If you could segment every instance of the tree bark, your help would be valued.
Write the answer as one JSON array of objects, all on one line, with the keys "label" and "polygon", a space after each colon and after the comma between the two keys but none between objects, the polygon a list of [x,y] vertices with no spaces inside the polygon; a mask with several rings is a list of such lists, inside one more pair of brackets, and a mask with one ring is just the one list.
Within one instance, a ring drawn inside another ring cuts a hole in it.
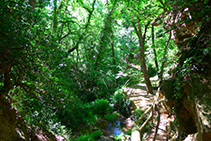
[{"label": "tree bark", "polygon": [[148,73],[147,68],[145,62],[145,58],[143,53],[142,52],[140,53],[141,55],[140,59],[141,63],[141,69],[143,73],[145,81],[145,82],[147,89],[147,93],[151,93],[152,95],[153,92],[151,82],[150,82]]}]

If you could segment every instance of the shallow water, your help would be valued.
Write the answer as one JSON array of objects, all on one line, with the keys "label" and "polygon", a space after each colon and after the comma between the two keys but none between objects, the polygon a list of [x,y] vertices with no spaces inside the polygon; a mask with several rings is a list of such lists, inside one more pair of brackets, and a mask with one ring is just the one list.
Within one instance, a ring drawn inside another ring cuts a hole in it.
[{"label": "shallow water", "polygon": [[115,135],[113,136],[120,135],[123,131],[121,130],[120,121],[117,121],[113,123],[110,123],[106,121],[101,121],[99,122],[98,122],[96,126],[98,127],[96,128],[99,128],[104,134],[104,135],[108,136]]},{"label": "shallow water", "polygon": [[98,130],[100,129],[103,133],[103,136],[112,137],[114,137],[121,134],[121,133],[125,133],[127,131],[131,129],[133,123],[131,119],[127,119],[124,117],[120,117],[117,121],[113,122],[109,122],[105,120],[101,119],[99,120],[95,126],[96,127],[90,128],[86,128],[82,127],[82,126],[74,130],[73,132],[76,134],[80,133],[85,134],[91,134],[93,131]]},{"label": "shallow water", "polygon": [[129,124],[127,120],[129,119],[124,118],[120,118],[120,119],[116,121],[111,123],[112,122],[109,122],[102,120],[99,121],[96,126],[98,128],[102,131],[105,136],[116,136],[122,134],[120,133],[124,133],[128,130],[129,130],[132,125],[130,125],[130,122]]}]

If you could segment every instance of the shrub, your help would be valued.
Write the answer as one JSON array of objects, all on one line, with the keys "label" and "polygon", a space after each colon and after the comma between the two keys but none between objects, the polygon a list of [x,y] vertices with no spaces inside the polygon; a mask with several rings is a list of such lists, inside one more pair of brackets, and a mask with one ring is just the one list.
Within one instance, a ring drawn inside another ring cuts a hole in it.
[{"label": "shrub", "polygon": [[104,118],[106,120],[113,122],[117,120],[119,115],[118,114],[116,111],[111,114],[106,114]]},{"label": "shrub", "polygon": [[102,134],[103,136],[103,132],[102,132],[99,130],[96,131],[91,134],[91,137],[96,140],[97,139],[99,139]]},{"label": "shrub", "polygon": [[99,130],[97,131],[96,131],[89,135],[90,134],[86,134],[81,136],[74,140],[77,141],[95,141],[100,138],[100,137],[103,133]]},{"label": "shrub", "polygon": [[66,104],[64,108],[59,109],[57,113],[58,118],[61,122],[64,125],[69,128],[75,128],[80,124],[84,125],[85,126],[95,122],[95,117],[91,111],[90,112],[90,108],[89,104],[84,103],[80,101],[78,101],[70,104]]},{"label": "shrub", "polygon": [[113,98],[112,96],[112,101],[114,108],[114,110],[116,110],[121,114],[126,117],[129,117],[131,113],[131,108],[130,110],[131,105],[130,104],[130,100],[125,98],[122,92],[122,89],[120,89],[115,92]]},{"label": "shrub", "polygon": [[109,104],[108,100],[104,99],[96,99],[93,103],[92,107],[93,111],[93,113],[103,115],[110,112],[111,110],[111,108]]},{"label": "shrub", "polygon": [[74,140],[77,141],[96,141],[90,136],[92,135],[86,134],[84,135],[83,135],[79,137],[76,139]]}]

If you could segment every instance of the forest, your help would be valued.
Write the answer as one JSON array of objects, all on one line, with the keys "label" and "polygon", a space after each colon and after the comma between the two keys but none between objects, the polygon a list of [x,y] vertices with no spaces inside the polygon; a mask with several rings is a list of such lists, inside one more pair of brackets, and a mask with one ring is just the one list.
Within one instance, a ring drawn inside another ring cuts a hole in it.
[{"label": "forest", "polygon": [[211,46],[211,0],[205,0],[83,0],[0,0],[0,141],[184,141],[211,141],[211,136]]}]

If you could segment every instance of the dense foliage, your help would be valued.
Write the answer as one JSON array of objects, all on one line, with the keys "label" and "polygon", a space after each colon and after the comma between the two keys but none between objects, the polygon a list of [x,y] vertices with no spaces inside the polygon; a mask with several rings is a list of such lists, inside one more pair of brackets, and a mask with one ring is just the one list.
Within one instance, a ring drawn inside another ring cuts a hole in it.
[{"label": "dense foliage", "polygon": [[[128,1],[112,0],[106,1],[94,0],[90,1],[80,0],[75,1],[61,0],[55,0],[51,1],[45,0],[31,0],[27,1],[17,0],[1,0],[0,7],[0,95],[8,99],[12,98],[12,103],[24,117],[30,127],[50,130],[61,135],[67,129],[66,135],[71,136],[71,131],[82,125],[85,127],[90,127],[95,125],[99,118],[104,118],[111,121],[116,119],[118,115],[117,112],[127,117],[130,116],[130,101],[121,93],[121,88],[126,82],[130,78],[135,81],[140,81],[143,74],[140,70],[131,67],[131,64],[136,65],[140,65],[140,56],[144,57],[144,61],[150,77],[164,73],[163,77],[168,77],[167,70],[174,65],[178,58],[174,56],[178,51],[178,49],[164,29],[167,23],[152,27],[151,22],[164,13],[170,13],[171,10],[175,10],[172,5],[180,5],[182,1],[167,1],[165,2],[152,0],[148,1]],[[77,140],[85,140],[89,138],[96,139],[103,133],[96,131],[90,136],[83,135]],[[206,1],[200,5],[205,6],[206,11],[201,11],[201,20],[207,20],[206,9],[207,3]],[[206,54],[210,49],[206,48],[198,51]],[[193,56],[190,61],[199,61],[199,58]],[[184,9],[191,2],[189,2],[182,3]],[[143,47],[140,40],[143,33]],[[190,10],[194,11],[194,6]],[[143,54],[140,53],[143,48]]]}]

